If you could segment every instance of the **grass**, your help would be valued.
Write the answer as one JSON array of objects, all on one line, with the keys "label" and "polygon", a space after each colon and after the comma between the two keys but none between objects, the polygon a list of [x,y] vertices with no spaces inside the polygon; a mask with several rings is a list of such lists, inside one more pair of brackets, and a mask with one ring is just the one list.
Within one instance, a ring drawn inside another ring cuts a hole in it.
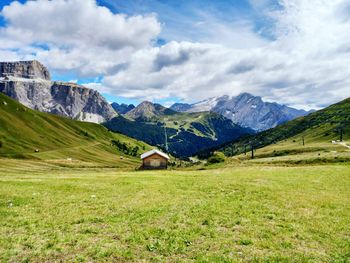
[{"label": "grass", "polygon": [[344,146],[338,143],[334,144],[330,141],[318,141],[306,140],[304,146],[299,139],[298,141],[299,135],[268,146],[254,150],[254,155],[255,159],[251,161],[251,152],[248,148],[246,154],[241,154],[235,157],[237,159],[245,163],[253,164],[279,164],[290,165],[315,164],[340,163],[350,163],[350,149],[344,145],[350,146],[349,140],[343,142]]},{"label": "grass", "polygon": [[0,262],[84,261],[110,261],[225,262],[344,262],[350,261],[350,165],[302,166],[292,167],[256,166],[242,166],[196,171],[157,171],[133,172],[116,169],[75,169],[62,167],[52,163],[0,159],[0,238]]}]

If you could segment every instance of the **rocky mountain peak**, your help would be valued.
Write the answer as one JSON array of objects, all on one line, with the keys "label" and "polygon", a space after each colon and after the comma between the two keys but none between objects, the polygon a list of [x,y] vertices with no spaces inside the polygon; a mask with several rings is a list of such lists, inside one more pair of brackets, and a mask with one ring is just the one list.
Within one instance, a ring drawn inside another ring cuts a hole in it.
[{"label": "rocky mountain peak", "polygon": [[11,77],[17,78],[36,79],[50,80],[51,79],[50,74],[47,68],[42,64],[39,61],[33,60],[29,61],[7,62],[0,62],[0,77],[6,78]]},{"label": "rocky mountain peak", "polygon": [[77,84],[64,82],[51,81],[49,72],[44,65],[37,61],[31,61],[7,62],[0,62],[0,92],[18,101],[24,105],[30,108],[41,111],[68,117],[76,120],[100,123],[107,121],[118,115],[104,98],[96,91]]}]

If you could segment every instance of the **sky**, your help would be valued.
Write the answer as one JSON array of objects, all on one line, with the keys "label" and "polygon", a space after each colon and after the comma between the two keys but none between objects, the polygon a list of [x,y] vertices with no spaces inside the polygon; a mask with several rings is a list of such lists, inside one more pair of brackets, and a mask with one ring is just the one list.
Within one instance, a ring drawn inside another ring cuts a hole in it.
[{"label": "sky", "polygon": [[264,99],[303,109],[320,109],[350,96],[350,0],[154,0],[50,0],[22,1],[0,0],[0,61],[9,61],[37,59],[49,68],[54,80],[72,81],[99,90],[109,102],[137,103],[148,100],[169,106],[175,102],[191,103],[212,97],[226,95],[234,96],[244,92],[249,92]]}]

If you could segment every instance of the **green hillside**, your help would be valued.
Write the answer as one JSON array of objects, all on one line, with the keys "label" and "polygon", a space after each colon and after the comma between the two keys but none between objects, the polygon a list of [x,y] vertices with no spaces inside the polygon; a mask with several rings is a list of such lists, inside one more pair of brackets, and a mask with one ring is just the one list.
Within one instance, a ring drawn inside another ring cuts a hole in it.
[{"label": "green hillside", "polygon": [[[166,110],[159,114],[152,113],[152,118],[144,117],[139,111],[136,119],[130,119],[131,114],[128,115],[129,119],[119,116],[104,124],[109,129],[146,142],[153,145],[156,145],[161,148],[165,148],[167,138],[169,152],[176,156],[187,157],[195,154],[204,149],[210,148],[240,137],[253,132],[249,129],[243,128],[235,124],[231,121],[220,115],[212,112],[190,113],[179,113],[169,110],[169,115]],[[147,111],[148,116],[151,114]]]},{"label": "green hillside", "polygon": [[[251,144],[256,149],[264,148],[264,157],[277,156],[316,152],[323,150],[333,151],[335,147],[347,150],[346,140],[350,140],[350,97],[338,103],[300,118],[296,119],[272,129],[262,132],[252,136],[247,136],[227,145],[221,149],[226,155],[230,156],[240,154],[251,149]],[[336,141],[341,139],[341,133],[344,143],[336,142],[335,144],[331,141]],[[261,150],[257,151],[261,154]]]},{"label": "green hillside", "polygon": [[139,154],[146,149],[151,148],[146,144],[135,140],[122,135],[111,132],[101,125],[91,123],[74,121],[69,119],[32,110],[24,106],[4,95],[0,93],[0,157],[33,159],[38,160],[43,160],[60,165],[75,166],[100,166],[123,167],[137,166],[139,162]]}]

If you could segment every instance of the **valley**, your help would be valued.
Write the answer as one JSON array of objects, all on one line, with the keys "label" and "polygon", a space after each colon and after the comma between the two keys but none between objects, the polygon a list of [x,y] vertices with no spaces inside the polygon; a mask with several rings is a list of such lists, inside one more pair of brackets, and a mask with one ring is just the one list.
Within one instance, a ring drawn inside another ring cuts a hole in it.
[{"label": "valley", "polygon": [[245,135],[252,134],[253,130],[241,127],[233,123],[228,119],[216,113],[211,112],[189,113],[180,113],[164,107],[158,104],[154,104],[150,102],[143,102],[135,108],[122,116],[116,117],[103,124],[109,129],[113,131],[118,132],[161,148],[178,157],[189,157],[203,150],[226,143]]}]

